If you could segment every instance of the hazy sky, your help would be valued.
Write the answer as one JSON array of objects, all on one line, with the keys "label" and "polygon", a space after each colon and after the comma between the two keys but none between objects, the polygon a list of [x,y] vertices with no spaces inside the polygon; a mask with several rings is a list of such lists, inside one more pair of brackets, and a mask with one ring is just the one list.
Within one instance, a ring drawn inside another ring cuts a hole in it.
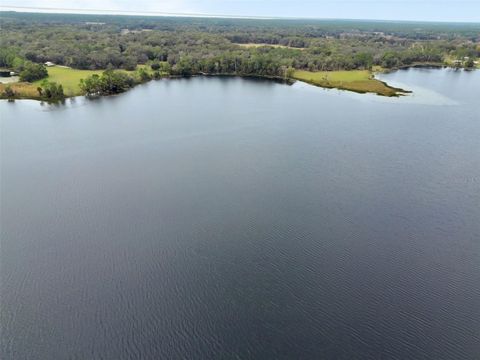
[{"label": "hazy sky", "polygon": [[421,20],[434,21],[471,21],[480,22],[480,0],[264,0],[260,1],[256,0],[24,0],[20,2],[13,0],[0,0],[0,6],[4,10],[11,6],[95,10],[133,11],[139,13],[144,13],[152,11],[163,12],[243,16],[278,17],[340,18],[363,19]]}]

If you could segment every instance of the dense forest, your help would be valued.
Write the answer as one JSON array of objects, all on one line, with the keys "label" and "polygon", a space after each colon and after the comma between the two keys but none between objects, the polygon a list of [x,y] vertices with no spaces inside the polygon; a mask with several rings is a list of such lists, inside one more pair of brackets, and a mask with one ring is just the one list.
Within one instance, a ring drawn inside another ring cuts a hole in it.
[{"label": "dense forest", "polygon": [[[34,63],[51,62],[80,69],[100,69],[115,68],[131,70],[139,64],[150,62],[165,62],[169,64],[167,70],[180,75],[187,75],[195,73],[231,73],[282,76],[287,68],[311,70],[368,69],[375,65],[392,68],[413,64],[419,62],[441,63],[448,59],[472,59],[480,56],[480,24],[409,23],[405,22],[328,21],[211,19],[205,18],[173,18],[129,16],[42,14],[2,12],[0,18],[2,29],[0,66],[9,67],[13,65],[5,54],[9,52]],[[267,44],[271,46],[252,46],[252,44]]]},{"label": "dense forest", "polygon": [[[335,20],[271,20],[129,16],[24,13],[0,12],[2,35],[0,41],[0,67],[18,72],[21,81],[32,82],[49,76],[43,63],[49,62],[77,69],[108,70],[106,74],[85,80],[80,87],[87,94],[108,94],[129,88],[135,83],[158,77],[175,75],[186,76],[197,74],[237,74],[288,78],[296,71],[370,70],[375,66],[386,69],[391,69],[418,64],[446,64],[458,67],[477,67],[480,54],[480,23],[435,23]],[[114,69],[137,71],[136,76],[112,73]],[[58,93],[49,89],[56,84],[37,89],[41,95]],[[138,65],[148,65],[149,72]]]}]

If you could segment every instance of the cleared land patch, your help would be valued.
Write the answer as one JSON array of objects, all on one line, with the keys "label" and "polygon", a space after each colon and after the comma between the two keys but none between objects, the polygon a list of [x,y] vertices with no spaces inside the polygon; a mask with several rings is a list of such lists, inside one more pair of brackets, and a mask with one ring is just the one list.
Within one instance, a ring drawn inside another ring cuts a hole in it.
[{"label": "cleared land patch", "polygon": [[15,94],[15,98],[26,99],[39,99],[40,96],[37,90],[38,86],[31,83],[23,82],[18,82],[16,83],[4,84],[0,84],[0,98],[4,98],[2,94],[3,94],[7,85]]},{"label": "cleared land patch", "polygon": [[259,43],[235,43],[236,45],[247,48],[269,47],[278,48],[292,49],[299,50],[303,50],[306,48],[301,48],[288,46],[284,45],[277,44]]},{"label": "cleared land patch", "polygon": [[[6,84],[0,84],[0,94],[3,93],[7,85],[15,92],[15,98],[42,99],[39,94],[37,88],[40,87],[42,82],[46,80],[51,82],[55,82],[62,85],[64,90],[65,97],[83,95],[79,85],[81,79],[85,79],[94,74],[101,75],[105,70],[83,70],[60,66],[47,67],[48,77],[31,83],[25,82],[17,82]],[[149,74],[152,71],[144,65],[139,65],[138,69],[144,68]],[[133,71],[119,70],[124,71],[135,77],[137,72]]]},{"label": "cleared land patch", "polygon": [[[65,96],[71,96],[80,95],[81,91],[79,85],[81,79],[85,79],[90,76],[94,74],[102,75],[103,70],[82,70],[65,67],[54,66],[47,68],[48,74],[47,80],[50,81],[55,82],[63,85]],[[35,88],[40,85],[43,80],[38,81],[34,82]]]},{"label": "cleared land patch", "polygon": [[408,92],[407,91],[389,86],[385,83],[379,80],[375,79],[370,71],[366,70],[336,71],[312,72],[308,71],[296,70],[292,78],[325,88],[334,88],[362,93],[373,93],[384,96],[398,96]]}]

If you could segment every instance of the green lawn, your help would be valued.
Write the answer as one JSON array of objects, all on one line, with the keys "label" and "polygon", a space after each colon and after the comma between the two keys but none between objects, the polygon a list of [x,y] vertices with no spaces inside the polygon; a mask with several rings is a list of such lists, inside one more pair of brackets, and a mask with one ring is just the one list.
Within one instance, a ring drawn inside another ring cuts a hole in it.
[{"label": "green lawn", "polygon": [[[106,70],[83,70],[75,69],[67,67],[59,66],[53,66],[47,68],[49,76],[46,80],[62,84],[66,96],[72,96],[81,95],[81,91],[79,85],[81,79],[85,79],[90,76],[94,74],[100,75]],[[151,76],[153,72],[150,68],[150,66],[144,65],[138,65],[137,68],[138,69],[144,68]],[[137,76],[135,71],[120,70],[118,71],[123,71],[133,76]],[[44,79],[32,83],[36,86],[39,86]]]},{"label": "green lawn", "polygon": [[[56,66],[47,68],[49,76],[48,76],[47,80],[59,83],[63,86],[65,95],[69,96],[74,95],[80,95],[80,90],[79,83],[81,79],[84,79],[94,74],[101,74],[104,70],[81,70],[64,67]],[[33,84],[38,85],[44,80],[39,80]]]},{"label": "green lawn", "polygon": [[[65,96],[67,97],[81,95],[82,93],[79,84],[81,79],[85,79],[94,74],[101,75],[105,70],[82,70],[59,66],[47,67],[48,77],[31,83],[25,82],[20,82],[8,84],[17,95],[17,98],[41,99],[38,93],[37,89],[44,80],[55,82],[63,86]],[[0,84],[0,94],[3,93],[7,84]],[[151,70],[144,65],[139,65],[138,68],[144,68],[151,74]],[[119,70],[124,71],[136,77],[135,71]]]},{"label": "green lawn", "polygon": [[373,74],[367,70],[336,71],[314,72],[298,70],[294,72],[293,78],[315,85],[328,88],[335,88],[363,93],[370,92],[385,96],[397,96],[404,92],[400,89],[393,88],[382,82],[373,78]]}]

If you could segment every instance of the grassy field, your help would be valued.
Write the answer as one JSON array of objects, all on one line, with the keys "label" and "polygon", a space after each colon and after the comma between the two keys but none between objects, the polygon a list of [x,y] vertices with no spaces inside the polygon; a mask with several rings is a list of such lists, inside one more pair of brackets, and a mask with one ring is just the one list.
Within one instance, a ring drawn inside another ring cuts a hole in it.
[{"label": "grassy field", "polygon": [[366,70],[336,71],[314,72],[298,70],[294,72],[293,78],[315,85],[327,88],[334,88],[353,91],[361,93],[373,93],[385,96],[397,96],[406,92],[401,89],[394,88],[389,86],[385,83],[375,79],[370,71]]},{"label": "grassy field", "polygon": [[[49,76],[46,80],[56,82],[63,85],[65,96],[72,96],[81,95],[81,91],[79,85],[81,79],[84,79],[94,74],[100,75],[106,70],[82,70],[59,66],[47,67]],[[144,68],[151,76],[153,72],[148,65],[138,65],[137,68],[138,69]],[[119,70],[129,74],[135,77],[136,75],[135,71]],[[33,83],[38,86],[43,80],[39,80],[39,81]]]},{"label": "grassy field", "polygon": [[280,48],[285,48],[299,50],[303,50],[306,48],[299,48],[282,45],[277,44],[257,43],[235,43],[236,45],[247,48],[269,47]]},{"label": "grassy field", "polygon": [[[8,86],[17,94],[14,98],[29,99],[38,99],[40,98],[39,94],[37,90],[37,85],[32,84],[30,83],[22,82],[18,82],[16,83],[4,84],[0,84],[0,94],[4,94],[3,93],[4,91],[6,86]],[[4,97],[1,95],[0,95],[0,99]]]},{"label": "grassy field", "polygon": [[[71,96],[80,95],[81,91],[79,85],[80,79],[84,79],[93,74],[101,74],[103,70],[81,70],[58,66],[47,67],[49,76],[45,79],[40,80],[32,83],[20,82],[8,84],[17,95],[16,98],[30,98],[39,99],[40,97],[37,90],[42,81],[46,80],[62,84],[66,96]],[[0,84],[0,95],[4,91],[6,84]]]},{"label": "grassy field", "polygon": [[[47,80],[59,83],[63,86],[65,95],[68,96],[80,95],[81,91],[79,85],[81,79],[84,79],[94,74],[100,75],[103,71],[101,70],[81,70],[64,67],[56,66],[47,68],[49,76],[48,76]],[[43,79],[34,83],[35,86],[39,86]]]},{"label": "grassy field", "polygon": [[[17,82],[8,84],[10,87],[16,94],[15,98],[37,99],[41,99],[37,89],[45,79],[62,85],[66,97],[81,95],[82,93],[79,84],[81,79],[85,79],[94,74],[101,75],[104,70],[82,70],[59,66],[47,67],[48,74],[47,78],[30,83],[24,82]],[[138,65],[136,69],[145,69],[150,75],[154,75],[149,65]],[[138,73],[135,71],[119,70],[129,74],[138,80]],[[7,84],[0,84],[0,98],[4,97],[1,95],[4,91]]]}]

